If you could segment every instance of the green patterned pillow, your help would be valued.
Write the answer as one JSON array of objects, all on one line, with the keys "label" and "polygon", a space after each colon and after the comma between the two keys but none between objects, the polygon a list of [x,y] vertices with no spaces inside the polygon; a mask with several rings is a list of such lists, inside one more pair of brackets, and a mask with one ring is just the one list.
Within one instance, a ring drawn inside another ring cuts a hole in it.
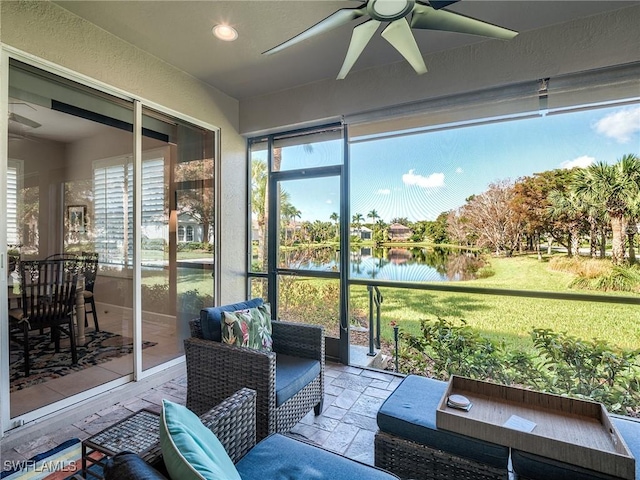
[{"label": "green patterned pillow", "polygon": [[269,351],[272,351],[272,334],[270,304],[266,303],[258,307],[232,312],[222,312],[222,342],[227,344]]}]

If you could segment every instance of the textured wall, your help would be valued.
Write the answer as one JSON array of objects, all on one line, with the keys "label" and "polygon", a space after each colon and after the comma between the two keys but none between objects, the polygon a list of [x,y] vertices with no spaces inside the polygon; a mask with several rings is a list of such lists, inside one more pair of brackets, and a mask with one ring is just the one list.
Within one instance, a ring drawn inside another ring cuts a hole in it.
[{"label": "textured wall", "polygon": [[640,60],[640,42],[637,37],[640,23],[640,5],[608,13],[584,18],[534,31],[524,32],[508,42],[491,40],[456,49],[424,56],[429,73],[417,76],[406,61],[383,67],[353,72],[343,81],[326,80],[269,95],[243,100],[240,104],[240,133],[247,134],[319,122],[325,119],[339,119],[341,115],[357,113],[383,107],[525,81],[636,61]]},{"label": "textured wall", "polygon": [[243,298],[245,291],[245,259],[246,245],[244,232],[246,227],[246,164],[245,141],[238,133],[238,101],[232,98],[125,42],[88,22],[49,2],[39,1],[2,1],[0,13],[0,39],[2,43],[145,99],[221,128],[222,150],[222,197],[221,214],[222,238],[218,239],[224,252],[219,260],[223,273],[220,279],[222,290],[221,302],[225,303]]}]

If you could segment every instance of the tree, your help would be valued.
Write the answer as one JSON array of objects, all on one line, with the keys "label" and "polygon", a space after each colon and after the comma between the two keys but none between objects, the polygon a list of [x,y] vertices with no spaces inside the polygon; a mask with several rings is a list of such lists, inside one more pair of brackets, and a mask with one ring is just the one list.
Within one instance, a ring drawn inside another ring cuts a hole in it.
[{"label": "tree", "polygon": [[362,223],[364,220],[363,214],[357,213],[352,216],[352,227],[354,228],[360,233]]},{"label": "tree", "polygon": [[376,210],[374,210],[376,209],[372,210],[367,214],[367,218],[371,218],[373,223],[375,224],[376,220],[380,218],[380,217]]},{"label": "tree", "polygon": [[464,218],[463,213],[463,208],[458,209],[447,212],[446,223],[446,235],[448,240],[462,246],[468,246],[469,242],[469,230],[468,219]]},{"label": "tree", "polygon": [[581,232],[585,223],[584,206],[579,196],[571,192],[567,193],[558,190],[554,190],[549,193],[549,199],[550,205],[548,210],[551,217],[555,219],[559,219],[566,227],[568,231],[568,239],[566,244],[567,254],[570,258],[574,254],[579,254],[579,248]]},{"label": "tree", "polygon": [[[203,243],[209,243],[210,235],[210,230],[214,223],[215,216],[214,203],[215,192],[213,186],[213,174],[214,166],[213,159],[201,159],[203,160],[191,161],[182,163],[176,171],[175,182],[188,181],[201,181],[205,184],[204,188],[184,190],[180,192],[180,196],[181,212],[187,212],[203,227]],[[205,186],[208,182],[210,186]]]},{"label": "tree", "polygon": [[566,246],[568,235],[567,229],[561,218],[555,218],[550,215],[549,210],[550,206],[549,195],[551,191],[567,192],[571,177],[570,171],[565,169],[557,169],[534,174],[518,179],[514,185],[514,197],[512,203],[512,208],[523,220],[523,227],[528,249],[536,251],[541,259],[540,244],[543,236],[550,236],[548,244],[551,245],[551,238]]},{"label": "tree", "polygon": [[372,222],[373,238],[377,239],[380,226],[378,220],[382,219],[381,218],[375,209],[373,209],[367,214],[367,218],[371,218]]},{"label": "tree", "polygon": [[334,237],[339,240],[339,214],[335,212],[331,212],[333,213],[330,216],[330,220],[335,223],[334,224]]},{"label": "tree", "polygon": [[491,247],[497,254],[503,252],[510,257],[518,245],[523,232],[523,217],[511,208],[514,197],[513,184],[507,180],[489,184],[488,190],[481,194],[475,196],[463,207],[462,216],[468,220],[470,232],[477,234],[477,245],[481,247]]},{"label": "tree", "polygon": [[626,154],[616,164],[608,164],[604,162],[598,162],[586,168],[576,171],[572,187],[574,192],[589,199],[592,203],[602,205],[608,217],[612,234],[612,260],[614,264],[622,264],[625,260],[625,252],[624,245],[627,223],[633,218],[636,204],[640,195],[640,158],[633,154]]},{"label": "tree", "polygon": [[396,223],[409,227],[410,223],[411,223],[408,219],[407,217],[396,217],[392,219],[390,223],[392,224]]}]

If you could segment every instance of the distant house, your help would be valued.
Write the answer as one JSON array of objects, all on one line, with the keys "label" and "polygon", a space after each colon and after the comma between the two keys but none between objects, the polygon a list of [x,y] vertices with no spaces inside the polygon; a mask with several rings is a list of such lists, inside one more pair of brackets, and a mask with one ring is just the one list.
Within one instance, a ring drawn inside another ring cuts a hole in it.
[{"label": "distant house", "polygon": [[372,230],[365,226],[362,226],[358,228],[351,228],[350,233],[351,236],[359,237],[362,240],[371,240],[372,238]]},{"label": "distant house", "polygon": [[394,223],[389,227],[388,232],[390,241],[404,241],[409,240],[413,233],[411,229],[403,225],[398,223]]},{"label": "distant house", "polygon": [[203,242],[203,228],[201,224],[197,222],[195,218],[188,213],[181,213],[178,217],[178,242]]}]

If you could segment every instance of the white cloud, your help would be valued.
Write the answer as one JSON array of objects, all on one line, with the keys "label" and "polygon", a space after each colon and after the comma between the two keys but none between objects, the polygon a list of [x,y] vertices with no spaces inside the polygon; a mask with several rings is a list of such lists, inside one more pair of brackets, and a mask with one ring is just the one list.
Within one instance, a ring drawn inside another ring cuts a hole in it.
[{"label": "white cloud", "polygon": [[464,171],[461,167],[457,167],[459,168],[456,168],[455,173],[460,174],[464,173]]},{"label": "white cloud", "polygon": [[426,177],[419,174],[415,174],[413,168],[407,173],[402,175],[402,180],[404,184],[409,185],[414,185],[418,186],[422,188],[435,188],[444,186],[444,181],[445,175],[442,173],[433,173]]},{"label": "white cloud", "polygon": [[376,193],[380,195],[389,195],[391,192],[391,190],[389,189],[379,189]]},{"label": "white cloud", "polygon": [[636,106],[623,109],[608,115],[604,117],[595,123],[594,127],[597,133],[602,134],[608,137],[613,138],[620,143],[628,143],[634,134],[640,131],[640,106]]},{"label": "white cloud", "polygon": [[561,163],[561,167],[565,169],[571,169],[575,167],[586,168],[595,163],[595,157],[584,155],[569,161],[565,161]]},{"label": "white cloud", "polygon": [[334,202],[330,199],[329,199],[324,203],[328,204],[332,204]]}]

